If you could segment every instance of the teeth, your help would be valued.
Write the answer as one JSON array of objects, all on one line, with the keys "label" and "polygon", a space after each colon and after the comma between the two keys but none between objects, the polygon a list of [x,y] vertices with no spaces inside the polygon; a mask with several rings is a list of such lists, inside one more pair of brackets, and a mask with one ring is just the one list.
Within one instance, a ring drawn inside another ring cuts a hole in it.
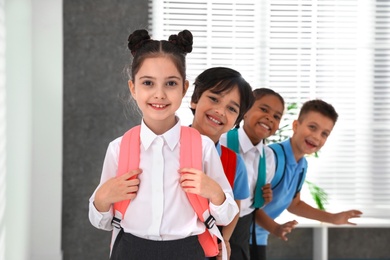
[{"label": "teeth", "polygon": [[217,124],[221,124],[221,122],[211,117],[208,117],[210,120]]},{"label": "teeth", "polygon": [[269,130],[270,130],[270,127],[262,123],[260,123],[261,126]]},{"label": "teeth", "polygon": [[152,104],[150,104],[154,107],[159,108],[163,108],[167,105]]},{"label": "teeth", "polygon": [[317,146],[315,144],[309,141],[307,141],[308,143],[309,144],[313,146]]}]

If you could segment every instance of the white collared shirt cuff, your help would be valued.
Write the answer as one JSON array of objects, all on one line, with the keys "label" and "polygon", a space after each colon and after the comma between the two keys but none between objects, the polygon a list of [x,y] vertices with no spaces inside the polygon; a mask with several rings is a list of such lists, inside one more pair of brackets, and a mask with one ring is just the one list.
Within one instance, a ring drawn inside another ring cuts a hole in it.
[{"label": "white collared shirt cuff", "polygon": [[218,206],[210,202],[210,211],[211,215],[215,218],[217,226],[218,225],[220,225],[225,226],[229,224],[239,212],[238,206],[237,205],[230,193],[225,193],[226,200],[220,205]]},{"label": "white collared shirt cuff", "polygon": [[99,229],[110,231],[114,228],[113,227],[111,223],[113,218],[112,211],[112,207],[106,212],[99,212],[94,205],[92,201],[89,204],[89,218],[92,225]]}]

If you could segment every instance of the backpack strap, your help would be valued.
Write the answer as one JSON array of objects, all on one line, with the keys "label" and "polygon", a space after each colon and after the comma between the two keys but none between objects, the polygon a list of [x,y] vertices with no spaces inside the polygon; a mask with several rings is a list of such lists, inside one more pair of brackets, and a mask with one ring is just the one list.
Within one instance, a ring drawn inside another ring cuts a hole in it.
[{"label": "backpack strap", "polygon": [[234,151],[234,152],[239,153],[239,143],[238,132],[238,128],[235,128],[227,132],[227,147]]},{"label": "backpack strap", "polygon": [[237,163],[237,154],[232,150],[222,145],[221,146],[221,160],[224,170],[226,176],[232,189],[234,188],[234,182],[236,173]]},{"label": "backpack strap", "polygon": [[261,208],[264,204],[264,200],[263,195],[262,188],[266,183],[266,155],[263,147],[262,155],[259,159],[258,170],[258,176],[255,188],[254,197],[254,201],[252,207],[256,208]]},{"label": "backpack strap", "polygon": [[[273,179],[271,182],[271,187],[273,188],[277,186],[281,181],[284,175],[286,168],[286,153],[282,144],[278,143],[274,143],[269,145],[269,146],[273,151],[275,155],[275,166],[276,164],[275,174]],[[299,177],[299,180],[296,192],[298,193],[301,190],[305,180],[306,176],[307,168],[307,163],[305,159],[303,169]]]},{"label": "backpack strap", "polygon": [[272,189],[277,186],[280,182],[284,174],[286,166],[286,157],[285,152],[283,146],[279,143],[274,143],[269,145],[269,146],[273,151],[275,155],[275,167],[276,167],[274,176],[271,182],[271,187]]},{"label": "backpack strap", "polygon": [[[215,223],[214,217],[210,214],[209,207],[209,201],[205,198],[192,193],[186,193],[189,200],[199,219],[204,223],[207,228],[204,233],[198,235],[199,241],[207,257],[215,256],[219,253],[217,237],[218,236],[222,237]],[[196,129],[189,127],[183,126],[181,127],[180,148],[180,168],[188,167],[202,170],[202,141],[199,133]],[[188,149],[182,149],[184,148],[190,148]]]},{"label": "backpack strap", "polygon": [[[258,175],[256,184],[255,189],[254,202],[252,206],[255,208],[259,208],[263,206],[264,204],[264,200],[262,191],[262,187],[265,185],[266,181],[266,162],[264,148],[263,151],[263,156],[260,156],[259,160],[258,169]],[[231,149],[237,153],[239,153],[239,143],[238,128],[235,128],[227,132],[227,146]]]},{"label": "backpack strap", "polygon": [[297,188],[297,193],[300,192],[304,183],[306,178],[307,166],[307,162],[305,159],[305,162],[303,170],[300,176],[299,184]]},{"label": "backpack strap", "polygon": [[[217,237],[224,243],[221,235],[215,223],[214,217],[210,214],[209,207],[209,203],[206,198],[190,193],[186,193],[187,196],[199,219],[204,223],[207,228],[204,233],[198,235],[199,241],[207,257],[215,256],[219,253]],[[199,132],[193,128],[182,126],[181,128],[180,145],[180,167],[182,168],[187,167],[202,170],[202,141]],[[120,176],[134,169],[138,169],[140,161],[140,126],[135,126],[125,133],[121,141],[118,165],[117,176]],[[119,232],[120,228],[120,222],[123,218],[131,200],[126,200],[114,204],[114,217],[112,221],[114,228],[115,226],[111,242],[111,251],[113,246],[115,239]],[[223,255],[227,255],[225,246],[223,246]],[[186,147],[190,149],[182,149]]]},{"label": "backpack strap", "polygon": [[[140,127],[139,125],[132,128],[125,133],[122,138],[120,146],[120,150],[118,164],[118,168],[116,176],[120,176],[131,171],[139,168],[140,156]],[[118,228],[120,228],[120,222],[124,217],[127,208],[130,203],[130,200],[124,200],[114,204],[114,212],[113,225]],[[136,176],[133,176],[132,179],[136,178]]]},{"label": "backpack strap", "polygon": [[[182,168],[186,167],[190,168],[194,168],[202,170],[202,141],[200,135],[194,128],[188,127],[181,127],[180,148],[180,167]],[[209,207],[208,200],[200,196],[191,193],[187,193],[187,196],[191,204],[198,215],[199,219],[203,222],[205,221],[204,215]],[[190,149],[182,149],[185,147]]]},{"label": "backpack strap", "polygon": [[[120,176],[126,173],[130,170],[138,169],[140,160],[140,126],[135,126],[129,130],[123,135],[120,146],[120,150],[118,162],[118,167],[117,171],[116,176]],[[127,208],[130,203],[130,200],[125,200],[113,204],[113,208],[114,212],[114,216],[112,220],[113,230],[111,238],[110,249],[110,256],[114,245],[115,241],[119,234],[121,230],[120,222],[124,217]],[[130,178],[133,179],[137,177],[135,176]]]}]

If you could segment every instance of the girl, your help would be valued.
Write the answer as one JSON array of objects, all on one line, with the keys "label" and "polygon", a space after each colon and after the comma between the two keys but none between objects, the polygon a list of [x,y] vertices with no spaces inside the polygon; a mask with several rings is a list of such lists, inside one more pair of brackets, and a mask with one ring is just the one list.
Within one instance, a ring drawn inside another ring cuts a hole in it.
[{"label": "girl", "polygon": [[[284,109],[284,100],[279,94],[270,89],[264,88],[254,89],[253,93],[255,100],[254,104],[244,116],[243,128],[238,129],[239,152],[245,163],[248,175],[249,187],[250,193],[249,197],[241,202],[240,209],[240,218],[231,238],[230,243],[232,250],[231,259],[250,259],[249,243],[250,233],[250,227],[253,220],[253,213],[255,209],[253,206],[254,200],[256,183],[258,178],[258,171],[261,156],[265,156],[266,172],[266,181],[267,185],[263,187],[263,193],[267,193],[270,189],[270,183],[273,177],[275,169],[275,164],[274,155],[271,149],[264,145],[263,140],[268,137],[274,134],[279,127],[280,121],[282,117]],[[220,144],[227,145],[227,134],[221,136]]]},{"label": "girl", "polygon": [[[208,69],[203,72],[195,79],[194,86],[194,91],[191,100],[191,109],[194,115],[192,127],[196,129],[202,134],[211,138],[220,156],[225,170],[225,175],[230,169],[234,169],[232,178],[233,189],[234,198],[239,208],[240,201],[247,198],[249,195],[248,180],[245,166],[241,156],[235,153],[227,148],[220,145],[219,140],[222,134],[228,131],[241,121],[243,116],[252,105],[254,100],[251,87],[245,80],[240,73],[232,69],[223,67],[216,67]],[[222,228],[222,233],[227,249],[228,255],[230,255],[230,249],[229,242],[231,235],[238,220],[239,215],[237,214],[233,221],[227,226]],[[224,160],[222,153],[234,154],[228,160]]]},{"label": "girl", "polygon": [[180,169],[179,157],[180,149],[180,133],[181,129],[179,117],[174,116],[189,85],[185,75],[185,55],[192,51],[192,34],[185,30],[176,35],[171,35],[168,41],[151,40],[147,30],[137,30],[128,37],[128,46],[133,56],[129,85],[130,93],[135,100],[143,115],[140,131],[140,158],[139,169],[131,171],[119,177],[116,176],[120,146],[122,137],[117,138],[109,144],[103,167],[100,184],[90,199],[89,214],[90,221],[95,227],[106,230],[112,230],[113,204],[117,202],[130,199],[131,201],[120,224],[121,231],[116,240],[111,255],[111,259],[204,259],[204,253],[197,236],[205,231],[205,225],[198,218],[185,193],[196,194],[208,199],[211,214],[219,225],[228,225],[239,211],[232,197],[232,191],[226,179],[214,145],[207,137],[202,136],[202,151],[203,171],[191,168]]}]

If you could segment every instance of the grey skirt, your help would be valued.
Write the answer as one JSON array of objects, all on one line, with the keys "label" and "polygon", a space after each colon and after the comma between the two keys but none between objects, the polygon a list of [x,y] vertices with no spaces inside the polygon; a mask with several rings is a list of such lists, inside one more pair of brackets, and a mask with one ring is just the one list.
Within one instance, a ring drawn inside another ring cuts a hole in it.
[{"label": "grey skirt", "polygon": [[110,260],[154,260],[159,259],[163,260],[167,259],[188,260],[200,260],[205,258],[204,252],[198,240],[198,236],[193,236],[186,238],[177,240],[161,241],[150,240],[137,237],[129,233],[125,233],[122,228],[115,241]]}]

